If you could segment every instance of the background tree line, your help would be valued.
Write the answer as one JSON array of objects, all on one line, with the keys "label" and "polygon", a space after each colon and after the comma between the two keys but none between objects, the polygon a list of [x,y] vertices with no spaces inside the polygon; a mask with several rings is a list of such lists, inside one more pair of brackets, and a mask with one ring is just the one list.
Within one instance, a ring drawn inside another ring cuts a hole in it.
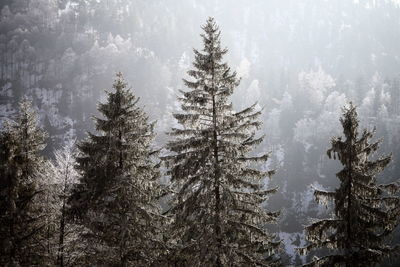
[{"label": "background tree line", "polygon": [[[282,240],[267,227],[267,223],[277,223],[280,211],[271,211],[265,206],[268,196],[279,191],[263,181],[265,177],[271,177],[276,171],[263,165],[271,155],[258,148],[264,138],[256,133],[261,127],[261,109],[256,103],[236,112],[233,108],[231,97],[240,82],[223,58],[228,49],[222,47],[219,28],[211,17],[203,27],[202,50],[194,50],[195,58],[185,83],[188,89],[180,92],[180,111],[173,115],[179,123],[168,134],[172,136],[166,147],[167,151],[161,158],[165,164],[167,180],[161,178],[160,163],[153,159],[159,152],[153,148],[154,128],[120,73],[118,73],[112,91],[107,92],[107,99],[97,107],[101,115],[94,117],[96,133],[89,132],[86,140],[78,141],[76,155],[70,145],[56,152],[54,159],[45,160],[41,155],[45,145],[46,134],[38,125],[38,117],[27,99],[20,101],[19,112],[14,122],[7,122],[1,134],[1,158],[0,167],[2,187],[0,231],[4,237],[1,246],[2,264],[13,266],[46,265],[149,266],[155,265],[178,266],[273,266],[282,264],[280,248]],[[396,256],[398,248],[388,239],[398,224],[399,202],[397,183],[379,183],[375,177],[391,162],[391,156],[369,159],[379,147],[381,141],[369,143],[374,133],[367,130],[359,132],[359,121],[355,106],[351,103],[344,107],[341,121],[345,141],[340,137],[333,138],[327,156],[338,158],[345,168],[337,174],[340,185],[334,193],[315,188],[313,194],[318,202],[326,205],[328,200],[333,200],[334,213],[330,219],[322,219],[306,227],[307,246],[298,248],[300,253],[306,254],[315,249],[323,249],[307,264],[314,266],[331,266],[338,263],[347,266],[375,265]]]},{"label": "background tree line", "polygon": [[[55,150],[61,149],[73,139],[81,140],[86,138],[86,131],[94,132],[94,125],[90,118],[93,114],[99,116],[96,106],[97,101],[106,102],[105,88],[111,88],[116,69],[121,70],[135,91],[151,120],[157,120],[155,127],[155,147],[165,147],[170,129],[177,125],[171,113],[179,112],[179,104],[176,97],[185,86],[182,80],[194,59],[191,47],[198,47],[200,40],[196,32],[207,16],[214,16],[223,30],[223,43],[231,49],[226,59],[241,78],[241,82],[232,96],[234,107],[239,110],[249,106],[258,101],[263,110],[260,118],[263,123],[260,130],[267,135],[259,150],[272,152],[269,159],[261,168],[278,170],[270,182],[271,188],[279,186],[280,190],[271,196],[267,203],[269,211],[284,208],[278,222],[271,230],[279,235],[287,255],[281,255],[286,264],[302,261],[306,263],[308,257],[298,256],[294,248],[305,245],[303,227],[311,217],[327,218],[327,210],[315,202],[310,184],[317,188],[326,190],[338,187],[340,182],[333,175],[341,169],[339,161],[330,160],[325,153],[330,145],[330,137],[341,135],[340,126],[341,107],[351,100],[357,105],[361,128],[377,128],[376,135],[382,138],[381,150],[383,154],[393,153],[392,161],[379,177],[385,183],[391,183],[400,175],[399,134],[400,129],[398,72],[399,66],[399,2],[389,0],[341,1],[299,1],[295,0],[251,1],[208,0],[168,1],[122,1],[6,0],[0,2],[0,64],[2,75],[0,79],[0,125],[4,126],[5,119],[17,116],[19,100],[26,94],[38,112],[38,119],[48,134],[44,155],[53,159]],[[400,239],[397,230],[393,239]]]}]

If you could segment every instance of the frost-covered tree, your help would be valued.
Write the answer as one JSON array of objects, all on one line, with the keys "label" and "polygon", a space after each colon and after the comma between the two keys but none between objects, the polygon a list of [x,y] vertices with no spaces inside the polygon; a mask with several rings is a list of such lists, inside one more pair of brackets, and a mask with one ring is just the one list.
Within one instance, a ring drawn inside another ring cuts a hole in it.
[{"label": "frost-covered tree", "polygon": [[94,118],[98,135],[90,133],[88,139],[78,145],[79,153],[77,160],[77,168],[81,178],[70,196],[71,213],[87,230],[82,236],[89,242],[86,251],[86,255],[91,264],[123,266],[145,266],[150,264],[156,256],[162,244],[158,238],[158,233],[161,217],[155,202],[162,190],[158,182],[159,174],[158,166],[152,162],[152,158],[155,153],[150,147],[154,136],[153,131],[154,124],[148,122],[147,116],[138,105],[138,99],[132,93],[119,72],[113,86],[113,92],[108,92],[108,102],[99,104],[98,109],[103,116]]},{"label": "frost-covered tree", "polygon": [[390,110],[393,115],[397,115],[400,114],[400,79],[397,77],[392,80],[392,81],[389,88],[390,92],[391,105],[390,106],[391,110]]},{"label": "frost-covered tree", "polygon": [[75,169],[75,163],[73,144],[69,143],[62,148],[54,152],[54,160],[47,161],[44,169],[42,173],[41,186],[45,192],[44,197],[45,202],[44,206],[46,214],[46,222],[49,249],[52,255],[53,263],[59,266],[68,266],[77,264],[82,253],[82,242],[79,238],[79,233],[83,230],[77,225],[67,221],[67,201],[74,183],[76,183],[78,175]]},{"label": "frost-covered tree", "polygon": [[[67,202],[67,198],[69,195],[73,184],[76,180],[78,176],[74,167],[75,163],[75,159],[73,153],[72,146],[70,145],[63,148],[63,149],[55,152],[55,162],[50,166],[55,175],[56,180],[56,184],[59,185],[59,195],[58,195],[60,199],[59,204],[60,205],[59,212],[59,223],[58,227],[59,231],[58,240],[58,245],[57,262],[59,266],[63,267],[65,264],[65,257],[72,258],[72,252],[67,250],[72,248],[67,242],[73,243],[75,240],[69,236],[77,233],[72,233],[72,227],[68,227],[66,218]],[[69,252],[71,253],[64,253]]]},{"label": "frost-covered tree", "polygon": [[19,114],[15,122],[6,124],[4,129],[0,134],[0,237],[0,266],[46,266],[48,262],[44,244],[45,240],[43,234],[45,226],[43,222],[43,210],[39,198],[43,191],[38,186],[38,174],[43,166],[44,159],[39,154],[44,148],[46,135],[44,131],[39,127],[36,113],[32,108],[30,102],[25,98],[19,103]]},{"label": "frost-covered tree", "polygon": [[374,136],[372,131],[365,130],[359,135],[359,121],[357,117],[356,107],[351,103],[343,110],[343,116],[340,120],[343,128],[344,140],[340,137],[333,138],[331,142],[332,146],[327,152],[329,158],[338,158],[344,167],[341,171],[336,174],[340,182],[340,187],[333,192],[315,190],[314,195],[317,202],[326,205],[330,201],[334,201],[334,217],[317,221],[306,227],[306,238],[309,243],[306,247],[299,249],[300,253],[306,254],[315,249],[325,248],[329,249],[329,253],[321,258],[315,257],[307,266],[377,266],[383,258],[388,257],[397,252],[398,247],[390,244],[388,238],[397,225],[400,212],[400,199],[396,194],[399,190],[399,185],[395,183],[387,184],[378,184],[375,177],[391,162],[391,156],[385,156],[374,160],[369,158],[379,147],[380,141],[370,143],[370,139]]},{"label": "frost-covered tree", "polygon": [[170,235],[174,248],[171,253],[172,264],[180,266],[261,266],[277,264],[276,253],[280,243],[275,240],[275,236],[268,233],[265,229],[266,224],[276,221],[278,213],[265,211],[262,205],[269,195],[277,189],[264,189],[263,178],[272,175],[275,171],[261,170],[257,168],[258,163],[265,163],[269,154],[248,155],[264,138],[255,136],[255,132],[262,123],[257,120],[261,112],[255,104],[239,112],[234,112],[230,98],[239,81],[226,63],[221,60],[228,50],[220,46],[220,31],[213,18],[209,18],[202,28],[204,32],[202,36],[204,47],[202,51],[195,50],[194,68],[188,72],[192,79],[184,81],[189,90],[180,92],[184,95],[180,99],[182,112],[173,115],[182,127],[172,129],[170,134],[175,137],[166,145],[171,154],[165,157],[174,192],[171,213],[173,218]]}]

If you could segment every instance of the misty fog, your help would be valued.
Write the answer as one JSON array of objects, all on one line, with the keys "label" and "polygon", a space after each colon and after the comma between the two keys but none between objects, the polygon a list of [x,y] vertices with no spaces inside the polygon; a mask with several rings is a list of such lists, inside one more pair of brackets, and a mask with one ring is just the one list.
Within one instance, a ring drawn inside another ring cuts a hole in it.
[{"label": "misty fog", "polygon": [[[326,152],[333,137],[343,135],[339,119],[344,105],[351,101],[357,105],[361,128],[376,129],[374,140],[384,138],[377,156],[393,153],[393,160],[378,178],[380,183],[391,183],[400,177],[400,2],[387,0],[250,0],[97,0],[1,0],[0,5],[0,125],[17,113],[18,103],[24,95],[31,99],[43,126],[49,135],[44,153],[46,157],[53,158],[54,151],[74,139],[84,140],[87,131],[95,131],[91,116],[98,115],[97,104],[108,100],[104,90],[111,90],[116,73],[120,71],[136,96],[140,97],[140,105],[155,123],[155,146],[165,155],[164,145],[172,138],[165,134],[178,124],[171,114],[181,110],[178,98],[186,88],[182,79],[187,78],[194,59],[193,48],[201,50],[201,27],[209,16],[215,18],[221,31],[222,46],[228,49],[225,59],[241,80],[232,97],[234,110],[240,110],[256,102],[262,110],[260,134],[265,134],[265,140],[256,152],[271,152],[271,157],[262,169],[276,169],[276,173],[271,180],[265,180],[271,187],[278,186],[280,190],[265,203],[269,210],[282,210],[278,223],[267,227],[284,243],[281,257],[284,265],[306,263],[312,256],[299,256],[294,248],[305,245],[303,229],[314,218],[325,218],[332,213],[332,206],[326,208],[314,202],[313,187],[332,191],[340,184],[335,175],[342,168],[339,161],[328,158]],[[400,242],[400,232],[396,229],[393,241]],[[386,266],[397,266],[394,261]]]}]

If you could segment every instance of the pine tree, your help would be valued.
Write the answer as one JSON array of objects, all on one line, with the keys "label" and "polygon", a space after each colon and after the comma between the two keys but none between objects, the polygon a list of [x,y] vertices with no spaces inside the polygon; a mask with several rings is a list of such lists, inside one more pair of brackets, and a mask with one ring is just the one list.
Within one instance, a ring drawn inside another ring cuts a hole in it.
[{"label": "pine tree", "polygon": [[261,113],[255,104],[239,112],[235,112],[229,99],[239,82],[236,75],[222,59],[227,52],[220,44],[220,31],[213,18],[209,18],[202,28],[205,33],[201,35],[204,46],[203,51],[194,50],[195,56],[194,69],[187,72],[193,79],[184,81],[189,90],[180,92],[184,95],[180,99],[182,112],[174,115],[182,128],[173,128],[170,134],[176,138],[166,145],[172,155],[164,156],[174,191],[172,207],[169,211],[173,218],[170,233],[174,249],[171,253],[171,263],[180,266],[254,266],[272,265],[276,263],[275,252],[279,245],[274,236],[265,231],[265,225],[276,220],[278,213],[265,211],[262,206],[267,197],[276,191],[276,188],[268,190],[263,187],[263,178],[272,175],[274,171],[257,170],[258,163],[265,163],[269,154],[249,155],[256,146],[262,142],[263,137],[256,137],[255,132],[262,125],[257,119]]},{"label": "pine tree", "polygon": [[43,214],[41,204],[38,200],[42,192],[38,185],[38,175],[43,165],[43,158],[39,155],[45,146],[44,142],[46,135],[44,131],[38,127],[37,116],[30,103],[25,97],[19,104],[19,115],[14,123],[6,123],[5,128],[0,135],[0,240],[0,265],[5,266],[44,266],[48,263],[44,248],[43,231],[45,226],[42,221]]},{"label": "pine tree", "polygon": [[149,124],[147,117],[141,108],[137,106],[139,99],[134,96],[119,73],[113,85],[113,92],[108,92],[108,102],[99,105],[98,109],[104,118],[94,118],[98,135],[90,133],[88,139],[78,145],[77,169],[81,177],[78,184],[73,190],[70,200],[71,205],[70,213],[88,229],[83,236],[87,241],[86,255],[90,264],[129,266],[146,266],[152,262],[162,245],[157,236],[161,218],[155,202],[162,190],[157,180],[159,176],[158,166],[151,161],[155,153],[151,148],[151,142],[154,136],[153,131],[154,124]]},{"label": "pine tree", "polygon": [[306,247],[299,249],[300,253],[305,254],[315,249],[322,248],[329,248],[330,254],[320,258],[316,257],[307,266],[377,266],[383,258],[388,257],[397,252],[398,247],[388,243],[388,237],[398,224],[398,218],[400,211],[400,198],[395,195],[399,190],[399,185],[395,183],[382,185],[377,183],[376,176],[391,162],[391,156],[385,156],[372,161],[369,157],[378,150],[381,141],[369,143],[374,133],[365,129],[360,136],[358,130],[359,123],[355,106],[351,102],[343,111],[343,116],[340,120],[343,128],[345,140],[340,137],[333,138],[331,142],[332,147],[327,151],[329,158],[338,158],[344,167],[341,171],[336,174],[340,182],[340,187],[333,192],[315,190],[314,195],[317,202],[326,205],[330,201],[334,201],[334,217],[327,219],[319,220],[306,227],[306,237],[309,243]]}]

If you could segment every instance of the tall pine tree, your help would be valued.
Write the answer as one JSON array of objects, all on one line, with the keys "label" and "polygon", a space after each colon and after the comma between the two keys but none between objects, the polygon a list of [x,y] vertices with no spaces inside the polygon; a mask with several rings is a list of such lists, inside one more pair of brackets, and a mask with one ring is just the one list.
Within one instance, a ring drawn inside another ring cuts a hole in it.
[{"label": "tall pine tree", "polygon": [[323,248],[329,249],[330,253],[326,256],[320,258],[316,257],[307,266],[376,266],[384,257],[389,257],[398,250],[398,246],[391,246],[388,242],[388,237],[398,224],[400,210],[400,198],[394,194],[399,191],[399,186],[395,183],[382,185],[377,183],[376,176],[391,162],[391,156],[386,156],[373,160],[369,158],[379,147],[380,141],[369,143],[374,133],[364,129],[360,136],[358,131],[359,121],[357,117],[356,107],[351,103],[344,109],[343,116],[340,120],[343,128],[345,140],[340,137],[333,138],[331,142],[332,146],[327,152],[329,157],[338,158],[344,167],[341,171],[336,174],[340,182],[340,187],[333,192],[315,190],[314,195],[317,202],[326,205],[330,201],[334,202],[335,209],[333,218],[317,221],[306,227],[306,238],[309,242],[308,246],[299,249],[300,253],[305,254],[314,249]]},{"label": "tall pine tree", "polygon": [[38,125],[37,116],[30,103],[25,97],[19,104],[19,115],[14,123],[6,123],[5,128],[0,135],[0,237],[0,266],[46,266],[48,263],[48,257],[44,248],[44,243],[43,232],[45,225],[42,220],[43,214],[41,203],[38,197],[43,193],[38,184],[38,175],[43,165],[43,159],[39,153],[44,149],[46,134]]},{"label": "tall pine tree", "polygon": [[174,192],[174,202],[170,212],[174,216],[171,228],[171,237],[175,250],[171,251],[172,264],[180,266],[255,266],[271,265],[276,263],[275,251],[279,246],[279,242],[275,242],[275,237],[265,231],[265,225],[275,221],[279,214],[265,211],[262,206],[268,195],[274,193],[277,189],[264,189],[263,178],[272,175],[274,171],[257,170],[257,164],[267,161],[268,154],[263,154],[250,156],[249,154],[264,138],[255,136],[255,131],[260,128],[261,122],[257,120],[261,113],[255,104],[239,112],[234,112],[230,98],[239,81],[226,63],[221,62],[227,51],[220,45],[220,31],[213,18],[209,18],[202,28],[205,32],[201,35],[204,46],[203,51],[194,50],[195,56],[194,69],[187,72],[193,79],[184,81],[189,90],[180,92],[184,95],[180,98],[182,113],[173,114],[182,127],[172,129],[170,134],[176,138],[167,144],[167,148],[171,151],[171,155],[165,157]]},{"label": "tall pine tree", "polygon": [[150,148],[154,136],[153,131],[154,124],[149,124],[147,116],[137,104],[139,99],[134,96],[119,72],[113,86],[113,92],[108,92],[108,101],[97,106],[104,118],[94,118],[98,135],[90,133],[88,139],[77,145],[80,152],[77,158],[77,169],[81,176],[79,183],[73,190],[70,200],[71,207],[69,211],[88,229],[83,236],[88,242],[86,255],[90,264],[96,264],[111,266],[147,266],[153,261],[162,245],[157,236],[161,218],[155,202],[162,190],[158,183],[159,173],[158,167],[152,162],[152,156],[156,153]]}]

